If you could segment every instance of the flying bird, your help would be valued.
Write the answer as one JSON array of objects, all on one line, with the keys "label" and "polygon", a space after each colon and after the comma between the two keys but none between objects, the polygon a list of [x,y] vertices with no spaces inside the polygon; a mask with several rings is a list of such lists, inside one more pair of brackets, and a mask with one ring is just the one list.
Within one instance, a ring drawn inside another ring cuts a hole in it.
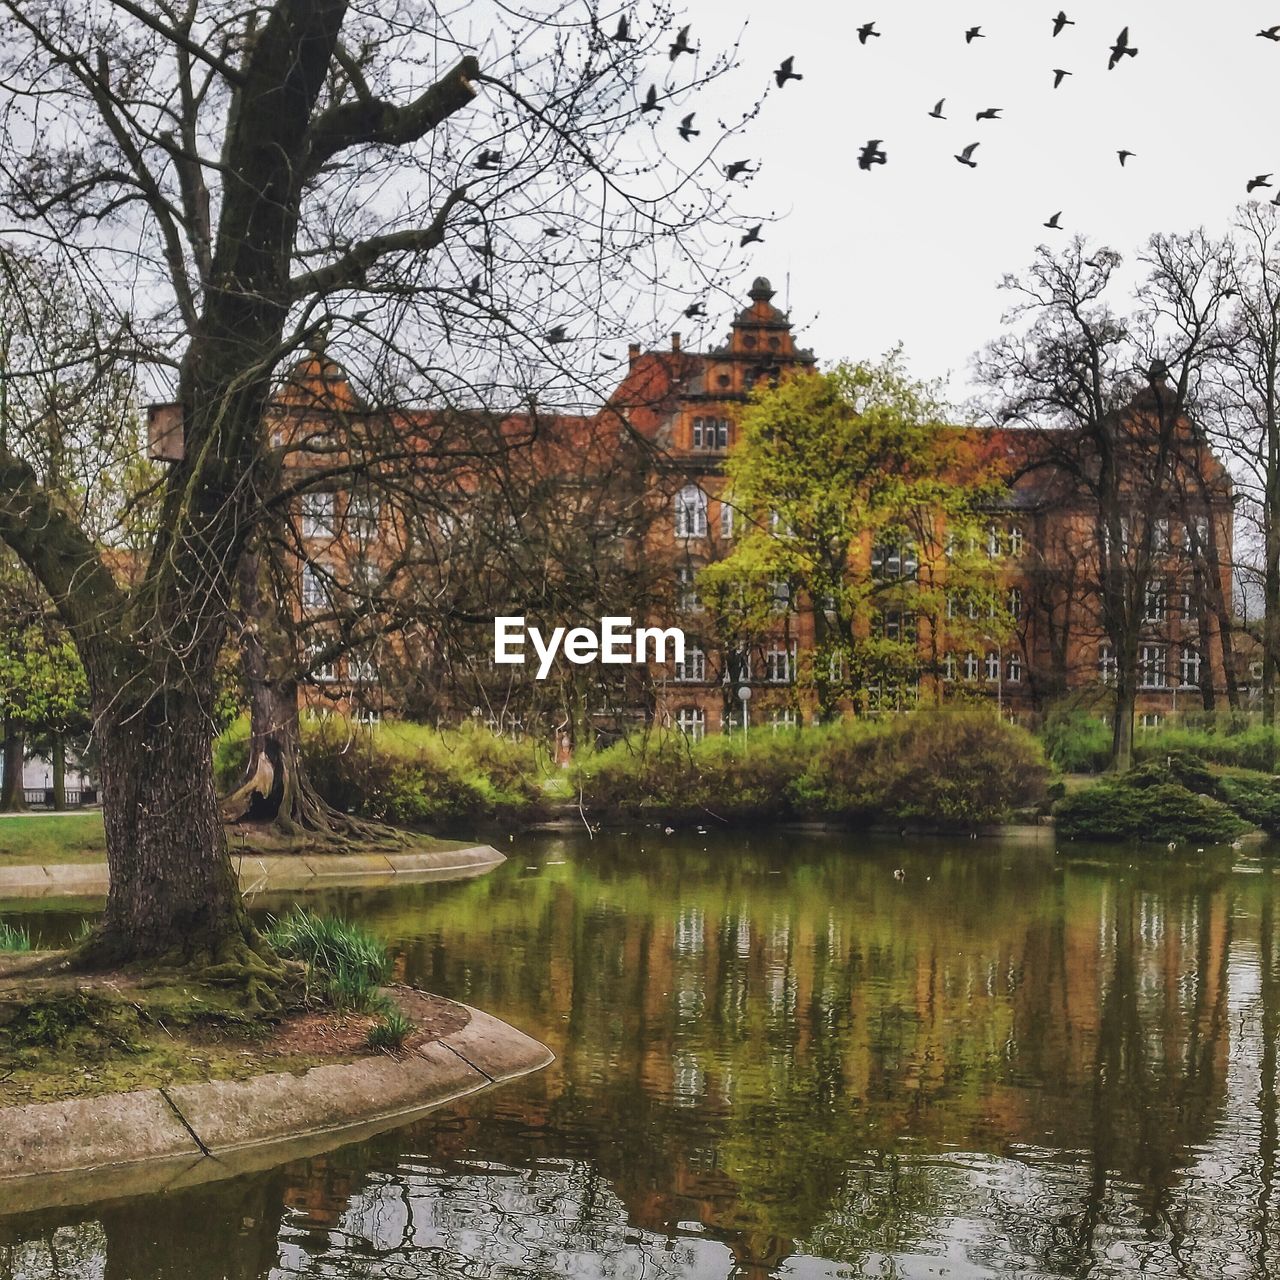
[{"label": "flying bird", "polygon": [[502,154],[499,150],[483,149],[475,163],[475,168],[483,170],[496,170]]},{"label": "flying bird", "polygon": [[1135,155],[1132,151],[1125,149],[1119,149],[1117,153],[1121,167],[1125,166],[1127,159]]},{"label": "flying bird", "polygon": [[550,329],[544,336],[547,343],[552,345],[562,343],[568,340],[566,329],[564,325],[557,325]]},{"label": "flying bird", "polygon": [[656,84],[651,84],[646,95],[645,99],[640,108],[642,114],[654,111],[660,112],[664,110],[662,106],[658,104]]},{"label": "flying bird", "polygon": [[936,103],[932,111],[928,113],[930,117],[940,120],[945,120],[946,118],[942,113],[942,109],[945,102],[945,97]]},{"label": "flying bird", "polygon": [[976,162],[972,158],[972,154],[980,144],[976,142],[970,144],[963,149],[961,153],[955,156],[956,160],[969,167],[977,167]]},{"label": "flying bird", "polygon": [[1274,196],[1270,202],[1275,205],[1280,206],[1280,191],[1277,191],[1276,196]]},{"label": "flying bird", "polygon": [[694,318],[705,317],[706,313],[704,303],[700,301],[696,301],[686,308],[683,313],[686,318]]},{"label": "flying bird", "polygon": [[965,40],[967,44],[972,42],[975,38],[987,38],[982,35],[980,26],[975,26],[966,30],[965,35]]},{"label": "flying bird", "polygon": [[1247,184],[1247,193],[1252,193],[1256,188],[1265,187],[1269,187],[1273,184],[1269,181],[1272,175],[1269,173],[1255,176]]},{"label": "flying bird", "polygon": [[669,59],[674,62],[681,54],[686,53],[692,54],[699,51],[688,44],[689,25],[680,28],[675,41],[669,47]]},{"label": "flying bird", "polygon": [[881,139],[870,140],[861,148],[858,159],[858,165],[860,169],[868,171],[876,164],[883,165],[887,163],[887,153],[880,148]]},{"label": "flying bird", "polygon": [[696,113],[691,113],[682,118],[678,131],[679,135],[683,140],[688,141],[697,136],[700,136],[700,131],[692,127],[694,117]]},{"label": "flying bird", "polygon": [[1109,70],[1113,69],[1124,56],[1137,57],[1138,48],[1128,45],[1129,28],[1126,26],[1120,33],[1115,43],[1110,50],[1110,57],[1108,65]]},{"label": "flying bird", "polygon": [[783,87],[788,80],[803,80],[803,75],[793,71],[794,56],[788,56],[781,63],[774,73],[775,80],[779,88]]},{"label": "flying bird", "polygon": [[1075,25],[1074,20],[1068,19],[1064,11],[1060,10],[1053,20],[1053,36],[1057,37],[1067,25]]},{"label": "flying bird", "polygon": [[749,169],[750,162],[746,160],[734,162],[725,167],[725,175],[728,180],[732,181],[737,179],[739,175],[754,172]]},{"label": "flying bird", "polygon": [[1000,108],[988,108],[976,114],[975,118],[977,121],[988,120],[996,120],[1000,119],[1000,112],[1004,109]]},{"label": "flying bird", "polygon": [[1046,228],[1055,229],[1063,229],[1060,224],[1061,210],[1056,212],[1043,224]]},{"label": "flying bird", "polygon": [[629,26],[627,17],[624,15],[619,18],[618,25],[613,37],[614,40],[620,42],[635,42],[635,38],[629,34]]},{"label": "flying bird", "polygon": [[874,22],[868,22],[857,29],[858,38],[860,44],[865,45],[869,37],[879,38],[882,34],[874,29]]},{"label": "flying bird", "polygon": [[1055,89],[1059,87],[1064,78],[1073,74],[1072,72],[1062,69],[1054,69],[1054,82],[1053,86]]},{"label": "flying bird", "polygon": [[740,239],[740,247],[745,247],[749,244],[754,243],[761,243],[762,239],[760,233],[763,224],[757,224],[748,230]]},{"label": "flying bird", "polygon": [[1276,25],[1269,28],[1261,30],[1256,33],[1258,37],[1268,39],[1274,41],[1280,41],[1280,25]]}]

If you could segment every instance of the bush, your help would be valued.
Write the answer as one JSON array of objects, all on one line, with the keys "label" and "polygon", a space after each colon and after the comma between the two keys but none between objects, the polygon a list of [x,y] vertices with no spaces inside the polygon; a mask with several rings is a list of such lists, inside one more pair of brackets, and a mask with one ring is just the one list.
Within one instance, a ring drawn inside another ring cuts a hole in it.
[{"label": "bush", "polygon": [[370,1048],[377,1050],[400,1050],[416,1028],[414,1023],[398,1010],[393,1009],[385,1013],[379,1022],[368,1031],[367,1043]]},{"label": "bush", "polygon": [[32,950],[32,941],[29,933],[24,927],[11,924],[9,922],[0,920],[0,952],[28,952]]},{"label": "bush", "polygon": [[1249,827],[1227,805],[1207,794],[1200,794],[1172,779],[1161,781],[1145,775],[1136,780],[1129,774],[1123,778],[1103,781],[1061,800],[1056,809],[1057,834],[1069,840],[1184,842],[1219,843],[1231,840]]},{"label": "bush", "polygon": [[306,967],[308,995],[340,1009],[366,1010],[381,1007],[380,986],[390,974],[390,961],[383,943],[374,935],[359,925],[331,917],[326,918],[297,907],[281,919],[270,918],[265,938],[281,958],[301,961]]},{"label": "bush", "polygon": [[1280,780],[1269,774],[1240,771],[1222,775],[1217,781],[1217,791],[1220,798],[1245,819],[1271,834],[1280,834]]},{"label": "bush", "polygon": [[1112,734],[1110,728],[1078,705],[1067,704],[1051,708],[1045,716],[1041,737],[1047,755],[1054,766],[1064,772],[1081,773],[1102,773],[1109,765],[1112,743]]},{"label": "bush", "polygon": [[1000,821],[1016,810],[1043,802],[1048,772],[1041,747],[1031,735],[996,718],[988,707],[958,706],[919,711],[912,715],[872,724],[853,722],[834,726],[791,789],[801,810],[817,815],[838,817],[855,823],[914,820],[950,827],[969,827]]}]

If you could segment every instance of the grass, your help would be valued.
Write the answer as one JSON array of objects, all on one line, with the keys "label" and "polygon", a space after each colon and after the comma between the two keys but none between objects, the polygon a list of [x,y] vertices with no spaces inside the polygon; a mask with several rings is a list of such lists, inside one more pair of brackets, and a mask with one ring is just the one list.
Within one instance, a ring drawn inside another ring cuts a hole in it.
[{"label": "grass", "polygon": [[368,1047],[377,1050],[400,1050],[416,1028],[413,1022],[397,1010],[389,1010],[382,1018],[368,1033],[367,1040]]},{"label": "grass", "polygon": [[64,814],[0,816],[0,867],[14,865],[97,862],[105,858],[105,838],[101,811],[95,810]]},{"label": "grass", "polygon": [[0,952],[28,952],[33,948],[29,932],[21,926],[15,926],[6,921],[0,920]]},{"label": "grass", "polygon": [[365,1011],[384,1009],[386,1003],[379,986],[390,976],[390,962],[385,947],[379,938],[359,925],[296,907],[284,917],[270,919],[265,938],[281,957],[302,962],[306,968],[309,999],[318,999],[338,1009]]}]

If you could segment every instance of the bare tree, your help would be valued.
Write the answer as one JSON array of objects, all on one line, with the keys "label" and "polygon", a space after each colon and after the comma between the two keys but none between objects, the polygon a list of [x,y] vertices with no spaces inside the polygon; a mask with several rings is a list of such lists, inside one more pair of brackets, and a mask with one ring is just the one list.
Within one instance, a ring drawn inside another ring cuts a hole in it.
[{"label": "bare tree", "polygon": [[[121,0],[90,9],[66,0],[8,0],[0,6],[0,197],[17,233],[73,271],[111,319],[100,347],[141,364],[143,378],[173,377],[184,445],[158,491],[154,536],[135,584],[122,584],[87,525],[60,502],[22,447],[0,446],[0,534],[36,576],[73,634],[88,674],[100,749],[111,892],[98,935],[81,956],[92,963],[166,956],[207,964],[268,1002],[274,966],[249,924],[235,884],[213,785],[210,733],[215,664],[226,637],[241,558],[269,509],[282,500],[281,457],[265,425],[281,373],[298,351],[321,342],[362,375],[381,407],[414,399],[507,407],[537,394],[587,392],[597,342],[621,330],[636,283],[687,280],[712,289],[740,237],[715,234],[726,222],[723,184],[707,148],[678,164],[659,115],[732,63],[732,54],[671,70],[650,96],[648,60],[665,38],[661,18],[632,21],[632,41],[611,39],[602,16],[580,8],[447,7],[413,0],[357,11],[344,0],[192,1],[181,6]],[[334,467],[357,472],[366,460],[338,441],[329,447]]]}]

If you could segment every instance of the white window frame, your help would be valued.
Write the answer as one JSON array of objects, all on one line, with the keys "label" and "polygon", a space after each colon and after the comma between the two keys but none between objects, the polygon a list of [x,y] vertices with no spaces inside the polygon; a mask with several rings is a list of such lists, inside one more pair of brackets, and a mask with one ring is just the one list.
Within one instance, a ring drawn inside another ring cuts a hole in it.
[{"label": "white window frame", "polygon": [[1001,674],[1000,653],[996,650],[986,651],[984,666],[985,670],[985,678],[988,683],[999,683]]},{"label": "white window frame", "polygon": [[376,683],[379,679],[377,660],[370,656],[362,656],[350,655],[347,660],[348,678],[352,683]]},{"label": "white window frame", "polygon": [[981,663],[975,651],[968,651],[965,655],[963,665],[964,677],[965,681],[975,681],[979,678],[981,670]]},{"label": "white window frame", "polygon": [[705,737],[706,725],[705,711],[699,707],[683,707],[678,710],[675,719],[676,728],[692,741],[700,741]]},{"label": "white window frame", "polygon": [[300,502],[301,529],[304,538],[332,538],[336,532],[335,494],[330,491],[314,491],[302,494]]},{"label": "white window frame", "polygon": [[321,566],[310,563],[303,563],[300,587],[302,608],[307,611],[326,609],[331,605],[328,580],[320,574]]},{"label": "white window frame", "polygon": [[704,607],[697,586],[697,570],[694,566],[682,565],[677,568],[678,607],[685,613],[701,613]]},{"label": "white window frame", "polygon": [[797,653],[797,643],[793,641],[788,645],[780,646],[774,645],[765,651],[765,682],[772,684],[791,684],[795,677]]},{"label": "white window frame", "polygon": [[1113,646],[1108,642],[1099,643],[1097,662],[1100,682],[1105,685],[1112,685],[1116,682],[1118,665]]},{"label": "white window frame", "polygon": [[1167,647],[1163,644],[1145,644],[1140,647],[1138,657],[1139,687],[1143,689],[1164,689],[1168,687],[1168,656]]},{"label": "white window frame", "polygon": [[1180,689],[1191,689],[1198,688],[1201,681],[1203,669],[1203,658],[1200,652],[1194,645],[1184,644],[1180,646],[1179,659]]},{"label": "white window frame", "polygon": [[1009,654],[1006,662],[1005,681],[1010,684],[1018,684],[1022,683],[1023,665],[1021,654],[1015,651]]},{"label": "white window frame", "polygon": [[1008,549],[1010,557],[1016,557],[1022,554],[1025,538],[1024,531],[1019,524],[1014,523],[1009,526],[1008,535]]},{"label": "white window frame", "polygon": [[674,681],[684,683],[704,683],[706,679],[706,653],[702,648],[690,645],[686,645],[683,662],[676,662],[674,666]]},{"label": "white window frame", "polygon": [[680,538],[701,538],[707,536],[707,494],[696,485],[690,484],[683,487],[675,496],[675,537]]}]

